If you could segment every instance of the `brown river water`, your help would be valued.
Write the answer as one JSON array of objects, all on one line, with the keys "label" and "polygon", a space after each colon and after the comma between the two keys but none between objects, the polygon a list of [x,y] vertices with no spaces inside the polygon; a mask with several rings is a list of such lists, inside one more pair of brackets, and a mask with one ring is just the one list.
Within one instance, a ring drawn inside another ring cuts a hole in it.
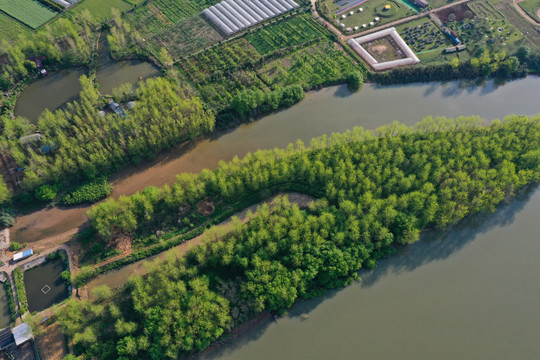
[{"label": "brown river water", "polygon": [[[201,355],[200,359],[224,360],[275,359],[537,359],[540,352],[540,314],[537,307],[540,302],[540,238],[540,189],[536,187],[504,205],[496,213],[472,217],[445,233],[437,232],[424,234],[420,242],[399,251],[397,255],[379,263],[375,270],[359,274],[363,280],[339,291],[332,291],[317,299],[296,304],[287,315],[274,322],[263,321],[253,326],[247,333],[229,341],[227,345]],[[219,160],[228,160],[258,149],[282,147],[300,138],[305,141],[322,134],[341,132],[356,126],[372,129],[396,120],[411,125],[428,115],[440,116],[479,115],[489,120],[515,113],[527,115],[539,114],[538,94],[540,78],[529,77],[498,86],[491,82],[478,86],[468,86],[462,82],[419,84],[385,87],[367,84],[358,93],[350,94],[344,86],[332,87],[308,94],[300,104],[256,121],[159,155],[154,161],[125,169],[113,178],[115,196],[132,193],[150,185],[161,185],[173,182],[176,174],[215,167]],[[87,207],[46,209],[19,218],[12,235],[18,241],[33,241],[65,232],[82,224]],[[98,277],[90,284],[91,288],[98,284],[121,285],[130,274],[145,273],[140,262]]]},{"label": "brown river water", "polygon": [[[174,182],[176,175],[182,172],[198,172],[205,168],[214,168],[220,160],[230,160],[235,156],[241,157],[258,149],[265,149],[284,146],[299,139],[308,142],[311,138],[334,132],[342,132],[357,126],[373,129],[397,120],[410,126],[428,115],[445,116],[478,115],[490,120],[512,114],[534,115],[540,112],[537,95],[540,87],[540,77],[528,77],[498,86],[491,81],[479,86],[474,86],[464,82],[414,84],[384,87],[366,83],[359,92],[351,94],[345,86],[336,86],[309,93],[303,101],[289,109],[266,116],[259,120],[226,132],[222,132],[190,144],[178,146],[171,151],[157,156],[155,160],[124,169],[112,178],[114,189],[111,196],[129,195],[150,185],[160,186]],[[90,206],[48,208],[19,217],[11,233],[12,239],[21,243],[32,242],[71,231],[85,222],[85,214]]]}]

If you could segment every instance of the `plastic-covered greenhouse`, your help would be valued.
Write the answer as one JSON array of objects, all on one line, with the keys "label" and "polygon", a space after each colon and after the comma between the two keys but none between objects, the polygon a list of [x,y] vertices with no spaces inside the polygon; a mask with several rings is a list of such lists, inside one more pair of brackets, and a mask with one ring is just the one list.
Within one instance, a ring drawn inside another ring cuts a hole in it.
[{"label": "plastic-covered greenhouse", "polygon": [[268,19],[289,11],[299,7],[297,3],[292,0],[224,0],[219,3],[204,10],[203,13],[218,27],[226,34],[230,35]]}]

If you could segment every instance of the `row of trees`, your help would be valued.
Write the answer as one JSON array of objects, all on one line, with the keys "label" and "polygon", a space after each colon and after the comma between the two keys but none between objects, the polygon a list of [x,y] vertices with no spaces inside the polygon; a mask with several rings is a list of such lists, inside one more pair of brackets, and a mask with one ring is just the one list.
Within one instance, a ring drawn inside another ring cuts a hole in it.
[{"label": "row of trees", "polygon": [[372,79],[377,82],[383,84],[390,84],[414,82],[439,81],[451,80],[464,78],[469,79],[493,77],[506,78],[504,79],[526,76],[528,67],[534,71],[540,71],[540,68],[534,69],[528,61],[522,61],[516,56],[508,56],[505,52],[491,54],[489,50],[485,50],[479,57],[474,57],[468,61],[460,63],[458,57],[449,63],[437,65],[418,66],[397,68],[387,72],[376,73],[372,75]]},{"label": "row of trees", "polygon": [[421,230],[430,227],[443,228],[479,211],[493,210],[497,204],[525,185],[540,180],[540,118],[513,117],[482,128],[478,119],[439,120],[427,119],[413,130],[398,124],[371,133],[358,129],[343,135],[317,139],[310,149],[298,144],[285,150],[261,151],[219,166],[216,171],[204,171],[199,175],[182,175],[172,187],[150,188],[132,196],[108,201],[93,208],[89,214],[97,241],[113,241],[116,236],[131,236],[169,226],[167,215],[176,214],[175,222],[186,216],[186,211],[203,198],[228,203],[261,191],[275,192],[294,189],[319,197],[303,210],[285,200],[278,201],[273,207],[262,206],[246,225],[235,221],[227,234],[213,232],[204,245],[194,248],[182,259],[172,255],[163,263],[154,264],[147,277],[133,279],[122,296],[94,304],[73,302],[59,313],[64,332],[73,337],[77,352],[101,359],[131,358],[152,359],[174,358],[204,349],[243,317],[267,310],[283,314],[296,300],[317,296],[327,289],[345,286],[355,279],[359,268],[372,268],[377,260],[391,252],[395,244],[409,244],[418,240]]}]

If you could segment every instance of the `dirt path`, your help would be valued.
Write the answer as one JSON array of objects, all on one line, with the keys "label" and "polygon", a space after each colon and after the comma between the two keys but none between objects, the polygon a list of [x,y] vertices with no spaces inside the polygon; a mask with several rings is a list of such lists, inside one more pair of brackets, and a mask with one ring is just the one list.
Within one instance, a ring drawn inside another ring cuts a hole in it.
[{"label": "dirt path", "polygon": [[[206,231],[202,234],[157,255],[138,261],[107,273],[103,274],[92,280],[86,285],[86,290],[80,292],[84,298],[84,294],[89,294],[93,288],[102,285],[107,285],[112,288],[124,285],[128,280],[131,275],[145,275],[147,271],[143,264],[158,258],[164,259],[168,254],[172,253],[178,257],[182,256],[192,248],[205,242],[212,236],[219,237],[220,234],[227,233],[230,225],[236,216],[243,224],[250,219],[249,214],[253,214],[259,206],[265,203],[272,205],[278,196],[287,195],[290,203],[295,204],[304,209],[310,202],[314,200],[311,196],[299,193],[285,193],[274,196],[269,200],[252,205],[228,218],[228,219],[215,226],[212,232]],[[104,263],[99,264],[101,267]]]},{"label": "dirt path", "polygon": [[[513,0],[513,3],[514,7],[518,13],[524,17],[527,21],[536,26],[540,26],[540,22],[538,22],[530,16],[519,6],[519,2],[524,1],[522,0]],[[537,13],[540,18],[540,8],[537,12]]]}]

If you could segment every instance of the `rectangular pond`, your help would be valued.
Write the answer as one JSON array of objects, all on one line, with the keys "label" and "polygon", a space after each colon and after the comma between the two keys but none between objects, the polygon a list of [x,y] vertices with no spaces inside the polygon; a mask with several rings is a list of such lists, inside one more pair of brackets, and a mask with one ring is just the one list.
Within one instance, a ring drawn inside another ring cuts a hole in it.
[{"label": "rectangular pond", "polygon": [[62,278],[61,274],[64,269],[63,261],[60,257],[56,259],[47,261],[44,263],[28,270],[24,272],[24,281],[30,312],[41,311],[68,298],[68,286]]},{"label": "rectangular pond", "polygon": [[[8,298],[5,284],[1,283],[0,284],[0,329],[4,328],[9,327],[11,318],[10,319],[11,314],[10,314]],[[10,280],[5,280],[8,281]]]}]

